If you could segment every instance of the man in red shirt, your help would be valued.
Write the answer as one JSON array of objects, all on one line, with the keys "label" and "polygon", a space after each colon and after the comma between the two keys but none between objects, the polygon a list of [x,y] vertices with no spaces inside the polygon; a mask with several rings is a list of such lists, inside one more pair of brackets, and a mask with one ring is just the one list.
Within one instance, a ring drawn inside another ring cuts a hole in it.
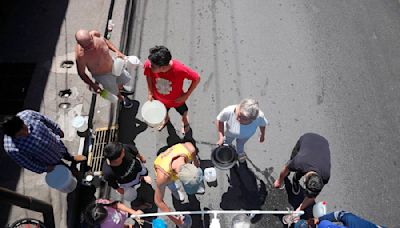
[{"label": "man in red shirt", "polygon": [[[149,50],[149,56],[144,65],[144,73],[146,77],[148,88],[148,100],[153,100],[154,99],[158,100],[164,104],[168,110],[171,108],[175,108],[178,113],[182,116],[182,125],[183,123],[182,133],[187,133],[190,129],[188,118],[188,108],[185,102],[189,97],[200,81],[199,75],[194,71],[177,60],[172,58],[170,51],[165,46],[155,46]],[[190,80],[191,82],[190,86],[186,92],[183,91],[183,84],[185,79]],[[158,129],[160,131],[165,127],[169,120],[168,111],[164,121]]]}]

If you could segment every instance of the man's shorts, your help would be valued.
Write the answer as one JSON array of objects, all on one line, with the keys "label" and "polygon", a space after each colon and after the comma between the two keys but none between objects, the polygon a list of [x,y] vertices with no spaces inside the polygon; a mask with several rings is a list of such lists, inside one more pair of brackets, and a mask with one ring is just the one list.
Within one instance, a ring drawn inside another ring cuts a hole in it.
[{"label": "man's shorts", "polygon": [[[188,111],[188,107],[187,107],[186,103],[183,103],[181,106],[173,108],[182,116],[184,115],[184,113]],[[167,112],[168,112],[170,108],[167,108]]]},{"label": "man's shorts", "polygon": [[131,78],[131,76],[128,71],[127,72],[124,68],[120,76],[116,76],[111,73],[111,72],[106,74],[100,75],[92,75],[96,82],[97,82],[102,85],[103,88],[108,91],[115,95],[118,95],[119,93],[118,85],[120,84],[124,85],[130,82]]}]

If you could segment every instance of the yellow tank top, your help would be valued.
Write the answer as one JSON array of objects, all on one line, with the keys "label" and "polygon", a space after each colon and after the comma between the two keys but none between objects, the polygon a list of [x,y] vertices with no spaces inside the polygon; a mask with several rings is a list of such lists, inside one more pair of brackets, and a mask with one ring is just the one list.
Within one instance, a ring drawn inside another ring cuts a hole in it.
[{"label": "yellow tank top", "polygon": [[180,156],[183,156],[187,158],[188,162],[192,162],[192,155],[183,144],[176,144],[168,149],[164,152],[157,156],[157,157],[154,162],[154,167],[155,169],[159,169],[167,175],[174,181],[178,179],[178,178],[176,174],[172,169],[171,164],[173,159]]}]

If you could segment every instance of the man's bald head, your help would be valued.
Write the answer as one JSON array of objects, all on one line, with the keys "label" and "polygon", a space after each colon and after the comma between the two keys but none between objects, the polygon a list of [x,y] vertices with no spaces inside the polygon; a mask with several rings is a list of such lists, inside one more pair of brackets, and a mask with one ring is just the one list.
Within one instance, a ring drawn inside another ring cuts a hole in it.
[{"label": "man's bald head", "polygon": [[90,33],[86,30],[81,29],[76,32],[75,36],[77,43],[83,47],[85,49],[90,48],[93,42],[93,39]]}]

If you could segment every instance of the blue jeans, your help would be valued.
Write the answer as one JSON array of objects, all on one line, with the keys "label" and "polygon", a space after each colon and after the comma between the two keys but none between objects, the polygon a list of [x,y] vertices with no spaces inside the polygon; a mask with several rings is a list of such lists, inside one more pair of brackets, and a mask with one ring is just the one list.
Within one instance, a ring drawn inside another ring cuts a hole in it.
[{"label": "blue jeans", "polygon": [[368,221],[353,214],[349,212],[343,211],[337,211],[325,215],[320,217],[319,219],[320,221],[325,220],[327,220],[333,222],[339,222],[343,223],[344,226],[351,228],[361,227],[366,228],[375,228],[380,227]]}]

